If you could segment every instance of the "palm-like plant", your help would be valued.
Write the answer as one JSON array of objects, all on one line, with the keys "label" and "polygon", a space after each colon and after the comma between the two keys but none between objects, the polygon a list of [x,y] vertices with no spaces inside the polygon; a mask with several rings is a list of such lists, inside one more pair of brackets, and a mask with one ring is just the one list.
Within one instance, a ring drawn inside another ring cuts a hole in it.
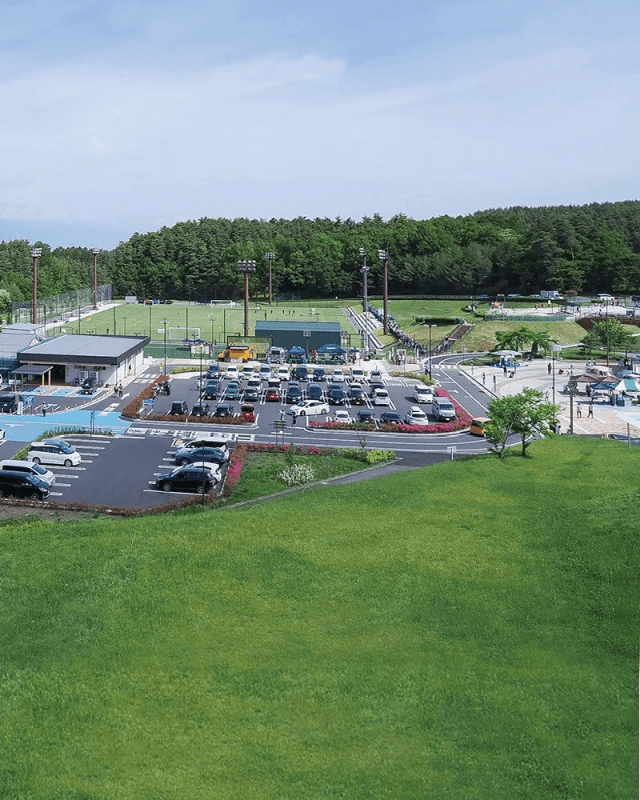
[{"label": "palm-like plant", "polygon": [[551,344],[557,343],[555,339],[552,338],[548,330],[532,330],[530,333],[529,343],[531,344],[531,352],[533,356],[537,355],[539,348],[546,352],[550,350]]}]

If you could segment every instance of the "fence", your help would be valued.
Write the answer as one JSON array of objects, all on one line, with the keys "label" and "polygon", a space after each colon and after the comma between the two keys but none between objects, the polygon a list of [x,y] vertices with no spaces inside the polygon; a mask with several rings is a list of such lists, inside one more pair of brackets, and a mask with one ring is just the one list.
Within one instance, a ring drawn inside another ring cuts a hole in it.
[{"label": "fence", "polygon": [[569,320],[565,314],[539,315],[517,315],[498,313],[487,313],[483,316],[485,321],[525,322],[547,323],[548,322],[565,322]]},{"label": "fence", "polygon": [[[78,312],[85,313],[93,308],[93,287],[89,287],[59,294],[52,297],[42,297],[37,299],[37,319],[44,324],[48,322],[66,322],[69,317],[77,316]],[[12,323],[18,323],[32,322],[32,302],[26,302],[12,303],[11,309]],[[99,303],[110,302],[112,298],[112,284],[97,286],[97,299]]]}]

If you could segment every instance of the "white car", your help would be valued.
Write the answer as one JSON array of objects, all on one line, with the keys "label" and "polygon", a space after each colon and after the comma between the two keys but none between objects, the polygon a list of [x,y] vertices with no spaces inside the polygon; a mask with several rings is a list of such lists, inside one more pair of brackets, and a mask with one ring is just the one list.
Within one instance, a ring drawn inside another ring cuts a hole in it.
[{"label": "white car", "polygon": [[334,413],[334,420],[338,422],[347,423],[353,423],[353,418],[349,414],[347,410],[343,409],[337,409]]},{"label": "white car", "polygon": [[373,405],[378,406],[382,405],[389,406],[391,402],[389,394],[386,389],[376,389],[373,396]]},{"label": "white car", "polygon": [[227,367],[224,377],[230,380],[239,380],[240,374],[238,366],[234,365],[231,365]]},{"label": "white car", "polygon": [[415,424],[424,425],[428,424],[428,419],[427,415],[423,410],[416,406],[412,406],[408,412],[405,417],[405,422],[408,424]]},{"label": "white car", "polygon": [[77,466],[81,461],[81,456],[69,443],[61,439],[47,439],[31,443],[29,451],[27,455],[26,460],[32,461],[38,464],[42,463],[56,465],[63,465],[66,467]]},{"label": "white car", "polygon": [[328,404],[317,400],[304,400],[291,407],[288,412],[289,413],[295,416],[305,416],[323,414],[330,414],[330,409]]},{"label": "white car", "polygon": [[271,374],[271,366],[268,364],[261,364],[259,371],[259,377],[263,380],[268,380]]},{"label": "white car", "polygon": [[432,403],[434,396],[434,392],[432,388],[421,384],[417,384],[414,388],[413,397],[414,401],[421,403]]},{"label": "white car", "polygon": [[278,368],[277,375],[280,381],[290,381],[290,371],[288,367],[284,365]]},{"label": "white car", "polygon": [[362,383],[364,379],[364,371],[359,368],[351,368],[350,375],[351,381],[355,381],[359,383]]},{"label": "white car", "polygon": [[331,376],[331,383],[341,383],[345,381],[344,373],[342,369],[334,369]]}]

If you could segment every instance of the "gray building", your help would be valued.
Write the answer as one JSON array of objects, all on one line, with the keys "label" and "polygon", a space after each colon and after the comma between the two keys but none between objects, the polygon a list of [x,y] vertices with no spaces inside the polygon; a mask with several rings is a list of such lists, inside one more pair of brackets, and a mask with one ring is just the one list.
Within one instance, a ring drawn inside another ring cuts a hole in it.
[{"label": "gray building", "polygon": [[256,337],[272,338],[272,345],[289,349],[294,346],[300,347],[307,351],[316,350],[323,345],[330,343],[340,345],[341,341],[341,335],[340,324],[334,322],[286,321],[256,321],[255,328]]},{"label": "gray building", "polygon": [[94,377],[99,385],[108,384],[112,385],[139,372],[143,366],[144,348],[149,342],[149,336],[128,336],[73,334],[66,334],[27,347],[17,353],[18,366],[13,372],[28,382],[39,382],[43,384],[60,383],[71,384],[82,383],[86,378]]}]

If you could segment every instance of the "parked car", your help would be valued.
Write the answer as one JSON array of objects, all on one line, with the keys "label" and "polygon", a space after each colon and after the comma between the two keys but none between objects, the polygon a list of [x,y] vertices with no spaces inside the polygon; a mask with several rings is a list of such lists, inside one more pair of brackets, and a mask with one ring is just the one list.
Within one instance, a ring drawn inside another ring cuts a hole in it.
[{"label": "parked car", "polygon": [[382,413],[380,419],[380,423],[393,424],[399,424],[403,421],[399,413],[395,411],[387,410]]},{"label": "parked car", "polygon": [[370,397],[373,397],[375,393],[378,389],[385,389],[385,385],[380,381],[371,381],[370,384]]},{"label": "parked car", "polygon": [[265,401],[270,402],[278,402],[280,399],[280,389],[273,387],[268,387],[266,391]]},{"label": "parked car", "polygon": [[199,436],[184,443],[180,449],[191,449],[201,447],[207,447],[225,450],[228,454],[230,445],[235,444],[235,437],[233,434],[217,433],[212,433],[204,436]]},{"label": "parked car", "polygon": [[366,403],[364,392],[361,386],[352,384],[349,390],[349,397],[353,405],[362,405]]},{"label": "parked car", "polygon": [[383,379],[382,372],[378,370],[372,370],[369,377],[369,383],[373,382],[378,381],[382,383]]},{"label": "parked car", "polygon": [[156,487],[166,492],[173,491],[183,491],[203,493],[209,492],[219,481],[220,477],[220,472],[215,473],[210,469],[200,466],[190,465],[185,467],[181,467],[169,473],[164,473],[157,476],[156,481]]},{"label": "parked car", "polygon": [[218,363],[214,363],[209,365],[208,364],[206,376],[209,379],[218,378],[220,375],[220,367]]},{"label": "parked car", "polygon": [[375,424],[375,419],[374,413],[371,409],[367,408],[365,409],[360,409],[357,413],[357,421],[362,423]]},{"label": "parked car", "polygon": [[486,417],[477,417],[472,419],[471,424],[469,429],[469,433],[474,435],[481,436],[485,436],[485,428],[487,424],[490,420]]},{"label": "parked car", "polygon": [[294,371],[294,376],[296,380],[302,381],[306,381],[309,377],[309,373],[308,369],[306,365],[297,365]]},{"label": "parked car", "polygon": [[244,391],[243,396],[243,401],[254,402],[258,401],[259,397],[260,391],[255,388],[251,387],[247,387]]},{"label": "parked car", "polygon": [[46,439],[41,441],[31,443],[28,453],[27,459],[38,464],[42,463],[46,464],[61,465],[68,467],[78,465],[81,461],[81,457],[74,447],[64,440],[60,439]]},{"label": "parked car", "polygon": [[176,452],[174,457],[176,463],[183,466],[198,461],[203,461],[223,465],[229,458],[229,452],[224,448],[203,447],[191,448],[181,448]]},{"label": "parked car", "polygon": [[81,394],[88,394],[90,395],[95,393],[97,389],[97,381],[95,377],[90,377],[85,379],[81,387]]},{"label": "parked car", "polygon": [[22,460],[12,460],[9,459],[0,461],[0,471],[8,471],[34,475],[51,486],[55,481],[55,477],[54,473],[39,464],[32,461]]},{"label": "parked car", "polygon": [[286,403],[295,403],[299,402],[302,398],[303,394],[299,384],[294,382],[295,383],[290,383],[287,389],[285,400]]},{"label": "parked car", "polygon": [[382,388],[378,388],[374,390],[372,398],[373,405],[383,405],[387,406],[390,405],[390,397],[387,389]]},{"label": "parked car", "polygon": [[246,380],[247,380],[251,379],[254,373],[254,369],[253,366],[248,365],[244,365],[242,371],[242,377]]},{"label": "parked car", "polygon": [[364,372],[361,368],[352,367],[350,370],[350,377],[351,381],[356,381],[354,382],[362,383],[365,377]]},{"label": "parked car", "polygon": [[259,371],[259,375],[262,380],[268,380],[271,374],[271,365],[262,363],[260,366]]},{"label": "parked car", "polygon": [[188,415],[188,406],[186,401],[173,401],[169,411],[169,415]]},{"label": "parked car", "polygon": [[344,405],[346,401],[346,395],[344,391],[341,386],[335,385],[331,385],[327,392],[327,396],[328,402],[332,405]]},{"label": "parked car", "polygon": [[261,382],[260,378],[256,376],[257,377],[251,377],[248,381],[246,385],[246,389],[256,389],[257,391],[261,391]]},{"label": "parked car", "polygon": [[217,398],[219,390],[219,384],[218,380],[210,380],[205,387],[203,395],[205,399],[209,399],[214,400]]},{"label": "parked car", "polygon": [[210,415],[211,408],[209,403],[204,402],[200,402],[195,404],[192,408],[191,414],[196,417],[202,417]]},{"label": "parked car", "polygon": [[349,413],[346,409],[337,409],[334,413],[334,420],[338,422],[345,423],[352,423],[353,419]]},{"label": "parked car", "polygon": [[283,365],[278,368],[276,375],[277,374],[281,382],[290,380],[290,371],[287,365]]},{"label": "parked car", "polygon": [[218,417],[229,417],[234,416],[234,411],[233,406],[229,403],[218,403],[215,410],[211,416]]},{"label": "parked car", "polygon": [[0,412],[5,413],[16,413],[18,409],[18,397],[14,394],[9,394],[5,395],[0,395]]},{"label": "parked car", "polygon": [[434,396],[434,392],[432,388],[424,385],[425,384],[417,384],[414,388],[413,394],[413,398],[415,402],[422,403],[432,403]]},{"label": "parked car", "polygon": [[315,382],[319,382],[324,381],[326,377],[324,368],[316,367],[313,371],[313,378]]},{"label": "parked car", "polygon": [[432,402],[432,412],[437,421],[453,421],[456,417],[455,408],[451,400],[448,398],[436,396]]},{"label": "parked car", "polygon": [[229,382],[225,388],[224,393],[225,399],[230,401],[235,400],[239,400],[241,392],[241,386],[238,381],[233,381]]},{"label": "parked car", "polygon": [[237,365],[229,365],[226,369],[224,376],[225,379],[238,381],[240,376],[240,372]]},{"label": "parked car", "polygon": [[315,400],[305,400],[298,403],[286,412],[295,416],[307,416],[330,413],[330,409],[327,403]]},{"label": "parked car", "polygon": [[50,485],[35,475],[22,472],[7,471],[0,471],[0,497],[4,497],[11,496],[21,498],[27,498],[35,500],[43,500],[49,495],[50,489]]},{"label": "parked car", "polygon": [[319,383],[313,382],[308,385],[306,392],[306,398],[314,400],[321,400],[323,396],[323,391],[322,387]]},{"label": "parked car", "polygon": [[332,371],[331,378],[331,383],[344,383],[345,379],[344,373],[342,369],[337,368]]},{"label": "parked car", "polygon": [[405,422],[411,425],[415,424],[424,425],[428,424],[428,419],[427,415],[423,410],[416,406],[412,406],[407,413],[405,417]]}]

